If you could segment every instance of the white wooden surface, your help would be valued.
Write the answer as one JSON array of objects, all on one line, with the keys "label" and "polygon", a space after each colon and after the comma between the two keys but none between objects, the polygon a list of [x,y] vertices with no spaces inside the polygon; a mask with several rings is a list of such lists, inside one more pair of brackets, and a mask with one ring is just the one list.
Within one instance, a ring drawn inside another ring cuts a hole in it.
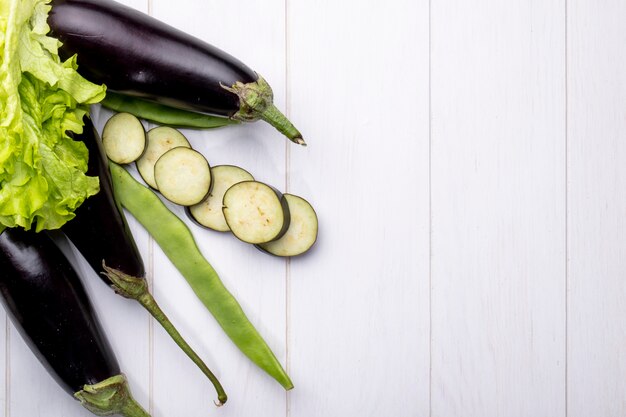
[{"label": "white wooden surface", "polygon": [[[626,416],[626,141],[626,3],[622,0],[487,0],[464,2],[458,0],[320,1],[124,0],[129,4],[229,51],[260,72],[274,87],[276,100],[305,135],[309,148],[295,147],[262,123],[211,132],[185,131],[212,164],[237,163],[265,182],[310,199],[321,218],[319,242],[309,255],[289,261],[269,257],[229,236],[191,227],[200,246],[293,377],[296,388],[287,394],[236,350],[152,240],[131,218],[131,224],[147,266],[155,297],[188,340],[220,377],[230,397],[226,407],[214,408],[212,387],[138,305],[113,295],[69,246],[65,247],[80,269],[137,399],[156,416],[359,417]],[[0,417],[90,416],[53,383],[0,311],[0,372],[5,381],[0,393]],[[111,113],[96,110],[99,127]]]},{"label": "white wooden surface", "polygon": [[623,254],[626,243],[626,171],[624,161],[626,157],[626,52],[626,31],[623,18],[626,14],[626,2],[618,0],[595,3],[577,0],[571,2],[568,11],[568,69],[569,73],[568,86],[569,99],[568,116],[568,245],[569,249],[568,350],[568,404],[571,417],[582,417],[591,415],[614,416],[626,416],[626,302],[625,258]]},{"label": "white wooden surface", "polygon": [[437,1],[431,5],[431,193],[432,307],[431,311],[432,393],[432,416],[543,416],[548,417],[565,415],[565,87],[565,31],[562,1],[512,1],[486,0],[477,9],[471,2]]}]

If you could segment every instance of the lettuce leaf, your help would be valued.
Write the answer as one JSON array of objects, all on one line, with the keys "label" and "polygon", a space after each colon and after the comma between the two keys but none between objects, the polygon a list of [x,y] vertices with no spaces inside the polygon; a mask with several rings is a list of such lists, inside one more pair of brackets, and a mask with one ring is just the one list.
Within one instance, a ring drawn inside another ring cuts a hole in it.
[{"label": "lettuce leaf", "polygon": [[74,217],[74,210],[87,198],[99,191],[98,179],[86,176],[88,153],[84,144],[73,140],[70,135],[82,133],[84,115],[88,115],[89,105],[101,101],[105,95],[105,87],[90,83],[78,74],[75,56],[62,63],[58,55],[59,41],[47,35],[49,28],[46,22],[50,8],[48,0],[0,0],[0,227],[13,227],[34,228],[38,231],[58,228]]}]

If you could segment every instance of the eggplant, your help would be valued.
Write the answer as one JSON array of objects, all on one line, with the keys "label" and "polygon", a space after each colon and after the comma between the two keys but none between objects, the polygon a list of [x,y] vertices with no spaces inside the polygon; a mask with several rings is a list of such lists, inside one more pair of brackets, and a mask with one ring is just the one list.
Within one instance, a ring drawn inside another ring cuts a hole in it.
[{"label": "eggplant", "polygon": [[74,269],[55,244],[46,234],[15,228],[3,230],[0,238],[0,299],[13,323],[39,360],[64,390],[77,399],[95,415],[108,415],[119,413],[127,417],[150,416],[132,397],[128,385],[86,293]]},{"label": "eggplant", "polygon": [[228,117],[235,120],[248,122],[262,119],[271,124],[295,143],[305,145],[302,135],[274,105],[272,89],[264,79],[240,61],[214,46],[163,23],[152,17],[111,0],[53,0],[48,20],[52,35],[60,40],[63,44],[59,51],[61,57],[68,58],[76,54],[79,73],[92,82],[105,84],[110,91],[159,103],[170,107]]},{"label": "eggplant", "polygon": [[109,170],[102,143],[92,121],[88,118],[84,118],[83,132],[79,135],[74,135],[74,139],[83,142],[87,147],[89,154],[87,176],[99,177],[100,187],[99,192],[87,199],[75,211],[76,217],[65,224],[61,229],[83,256],[94,270],[106,284],[113,287],[119,293],[131,298],[133,294],[126,294],[122,284],[116,285],[110,274],[104,268],[144,280],[146,274],[144,263],[121,208],[116,202]]},{"label": "eggplant", "polygon": [[169,320],[149,291],[144,264],[121,207],[115,198],[110,172],[101,141],[93,124],[89,118],[85,118],[83,132],[79,135],[74,135],[74,139],[84,142],[89,152],[87,175],[99,177],[100,191],[87,199],[83,203],[75,212],[76,217],[65,224],[61,229],[101,279],[120,295],[138,301],[159,323],[176,343],[209,379],[213,384],[218,394],[218,405],[225,404],[227,397],[220,383],[211,371],[183,338]]}]

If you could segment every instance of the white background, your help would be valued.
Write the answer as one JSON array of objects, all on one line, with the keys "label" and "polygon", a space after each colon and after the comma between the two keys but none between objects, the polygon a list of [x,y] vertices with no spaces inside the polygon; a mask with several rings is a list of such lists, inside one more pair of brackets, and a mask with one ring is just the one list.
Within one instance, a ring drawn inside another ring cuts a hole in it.
[{"label": "white background", "polygon": [[[277,103],[305,135],[309,148],[292,145],[263,123],[208,132],[186,131],[193,144],[214,164],[238,164],[263,181],[311,200],[320,218],[319,242],[309,255],[288,261],[265,255],[229,236],[191,227],[199,245],[292,376],[296,388],[288,394],[238,352],[151,239],[132,221],[156,297],[184,335],[219,376],[231,399],[224,408],[213,407],[214,389],[139,306],[114,295],[81,261],[79,267],[138,400],[156,416],[353,417],[455,416],[470,417],[622,417],[626,415],[626,5],[623,0],[456,0],[320,1],[128,0],[124,2],[231,52],[263,75],[273,85]],[[55,385],[0,312],[1,417],[86,416],[90,415]],[[100,128],[110,113],[95,111]]]}]

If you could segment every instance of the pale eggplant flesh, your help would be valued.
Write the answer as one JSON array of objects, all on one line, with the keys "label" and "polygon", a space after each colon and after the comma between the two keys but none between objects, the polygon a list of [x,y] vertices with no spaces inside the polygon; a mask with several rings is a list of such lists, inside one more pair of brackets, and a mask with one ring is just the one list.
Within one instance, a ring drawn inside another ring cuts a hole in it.
[{"label": "pale eggplant flesh", "polygon": [[233,234],[242,241],[253,244],[265,243],[278,239],[287,231],[290,221],[289,205],[281,192],[268,185],[257,181],[242,181],[229,188],[224,195],[223,202],[223,212],[227,223]]}]

